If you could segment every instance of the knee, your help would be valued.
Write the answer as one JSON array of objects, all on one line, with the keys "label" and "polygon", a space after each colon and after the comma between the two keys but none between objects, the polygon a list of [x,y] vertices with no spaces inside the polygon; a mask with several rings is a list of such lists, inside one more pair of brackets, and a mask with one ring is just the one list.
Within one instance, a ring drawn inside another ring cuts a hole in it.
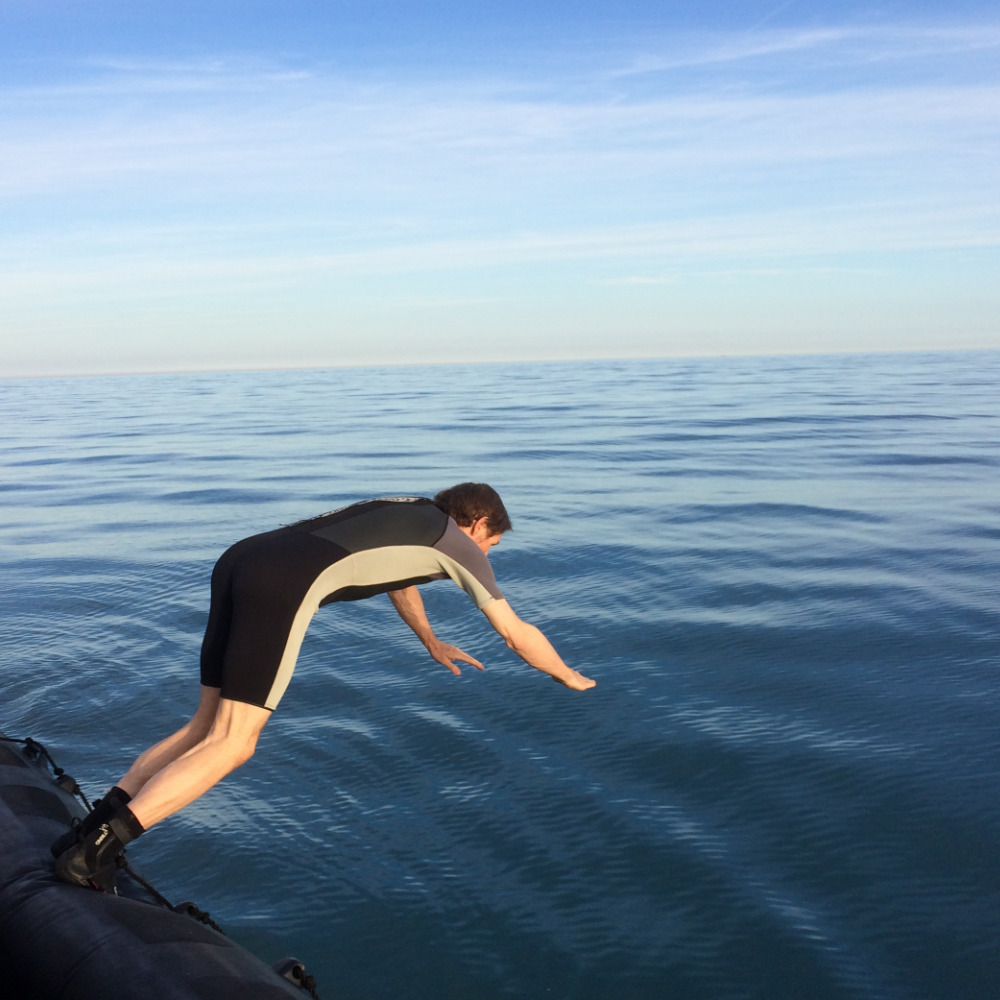
[{"label": "knee", "polygon": [[256,738],[248,743],[244,742],[237,746],[233,755],[234,767],[238,767],[249,761],[254,755],[256,747]]},{"label": "knee", "polygon": [[253,756],[261,729],[270,716],[270,712],[260,708],[235,702],[224,700],[215,719],[212,731],[206,741],[227,762],[231,769],[238,767],[249,760]]},{"label": "knee", "polygon": [[255,752],[257,740],[256,735],[249,738],[240,738],[230,735],[218,741],[218,752],[226,760],[230,770],[236,769],[251,759]]},{"label": "knee", "polygon": [[211,733],[213,726],[213,719],[206,715],[199,714],[190,720],[184,728],[187,734],[187,739],[192,745],[196,745],[206,740]]}]

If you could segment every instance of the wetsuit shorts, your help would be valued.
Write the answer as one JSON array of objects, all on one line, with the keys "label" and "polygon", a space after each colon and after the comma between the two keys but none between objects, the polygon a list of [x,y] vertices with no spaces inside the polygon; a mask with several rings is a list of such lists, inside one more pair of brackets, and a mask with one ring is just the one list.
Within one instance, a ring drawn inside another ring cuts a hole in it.
[{"label": "wetsuit shorts", "polygon": [[283,528],[246,538],[229,548],[217,562],[212,577],[210,614],[201,652],[201,684],[221,689],[222,697],[274,710],[291,678],[307,626],[316,610],[327,603],[362,599],[376,594],[450,576],[481,607],[502,596],[485,555],[437,506],[425,498],[386,498],[364,502]]}]

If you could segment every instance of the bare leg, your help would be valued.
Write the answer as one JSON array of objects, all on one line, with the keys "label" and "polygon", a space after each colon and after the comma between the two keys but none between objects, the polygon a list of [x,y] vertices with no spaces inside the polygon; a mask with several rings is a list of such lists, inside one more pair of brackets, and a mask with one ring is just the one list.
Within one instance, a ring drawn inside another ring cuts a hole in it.
[{"label": "bare leg", "polygon": [[[146,829],[189,804],[252,756],[261,730],[272,713],[267,709],[227,699],[218,699],[218,708],[208,735],[147,778],[129,804],[129,808],[142,827]],[[171,748],[181,745],[189,738],[176,735],[163,743],[171,743]],[[150,753],[156,756],[160,747],[154,747]],[[165,760],[170,754],[165,750],[161,757]]]},{"label": "bare leg", "polygon": [[151,747],[139,756],[117,785],[134,798],[153,776],[205,739],[211,730],[219,707],[220,693],[218,688],[202,686],[198,710],[189,722],[177,732]]},{"label": "bare leg", "polygon": [[[141,755],[122,781],[137,789],[134,797],[71,846],[56,849],[55,875],[63,881],[82,886],[104,887],[104,874],[124,847],[151,826],[187,805],[252,756],[261,730],[271,714],[269,710],[219,697],[218,689],[202,688],[202,703],[195,716],[187,726]],[[209,731],[204,735],[206,722],[210,720]]]}]

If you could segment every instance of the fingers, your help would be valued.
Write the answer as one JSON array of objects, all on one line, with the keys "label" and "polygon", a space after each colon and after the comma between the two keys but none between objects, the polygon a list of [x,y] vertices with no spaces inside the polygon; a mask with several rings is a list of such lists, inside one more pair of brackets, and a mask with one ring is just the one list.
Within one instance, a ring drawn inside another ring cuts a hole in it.
[{"label": "fingers", "polygon": [[449,652],[449,656],[453,659],[466,663],[480,670],[484,669],[483,664],[475,658],[466,653],[458,647],[450,647]]},{"label": "fingers", "polygon": [[479,670],[485,670],[482,663],[459,648],[448,644],[444,644],[432,654],[435,660],[445,666],[455,675],[460,675],[462,670],[452,661],[457,660],[470,665]]},{"label": "fingers", "polygon": [[581,691],[590,689],[596,686],[596,681],[578,673],[574,672],[575,675],[568,678],[563,678],[551,675],[553,680],[573,690]]}]

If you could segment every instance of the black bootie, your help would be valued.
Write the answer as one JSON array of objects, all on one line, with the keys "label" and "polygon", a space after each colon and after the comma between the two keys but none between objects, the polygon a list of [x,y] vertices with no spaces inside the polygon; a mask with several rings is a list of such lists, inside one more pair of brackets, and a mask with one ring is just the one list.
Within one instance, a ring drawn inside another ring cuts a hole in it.
[{"label": "black bootie", "polygon": [[55,875],[63,881],[86,887],[102,888],[113,879],[113,870],[116,858],[124,852],[124,846],[142,834],[145,830],[128,807],[124,806],[111,819],[94,830],[80,842],[69,848],[55,862]]},{"label": "black bootie", "polygon": [[113,786],[102,799],[96,801],[91,812],[80,821],[74,820],[74,825],[54,841],[50,848],[52,856],[57,858],[75,844],[81,841],[100,826],[112,818],[118,810],[127,805],[131,800],[130,794],[117,786]]}]

